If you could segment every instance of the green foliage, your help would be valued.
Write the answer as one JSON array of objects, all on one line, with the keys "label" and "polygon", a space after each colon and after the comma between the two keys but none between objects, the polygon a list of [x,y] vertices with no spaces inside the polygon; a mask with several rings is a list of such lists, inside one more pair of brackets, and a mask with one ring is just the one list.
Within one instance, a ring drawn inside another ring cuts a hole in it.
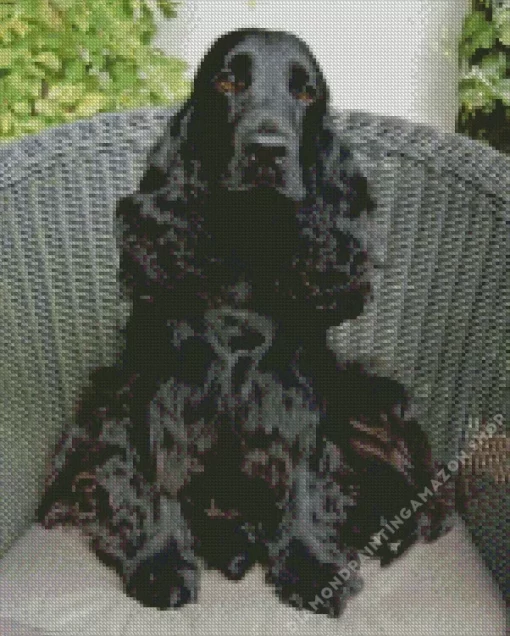
[{"label": "green foliage", "polygon": [[[96,113],[123,110],[148,105],[165,105],[184,98],[189,93],[189,83],[184,77],[185,63],[177,58],[167,57],[150,45],[156,30],[149,0],[0,0],[0,142],[25,134],[37,132],[45,127],[90,116]],[[152,0],[165,18],[175,17],[175,0]]]},{"label": "green foliage", "polygon": [[459,49],[461,76],[459,86],[460,108],[457,126],[458,130],[481,140],[485,140],[502,150],[510,153],[510,6],[488,0],[473,0],[473,11],[465,18]]}]

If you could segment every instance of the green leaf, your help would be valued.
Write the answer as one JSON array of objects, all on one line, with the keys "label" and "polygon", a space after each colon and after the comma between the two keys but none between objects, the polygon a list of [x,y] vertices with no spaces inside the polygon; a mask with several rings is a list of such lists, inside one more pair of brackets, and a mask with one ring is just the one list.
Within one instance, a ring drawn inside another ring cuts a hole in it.
[{"label": "green leaf", "polygon": [[47,76],[47,71],[42,68],[35,63],[32,58],[18,58],[15,63],[14,68],[21,75],[27,78],[34,78],[40,81]]},{"label": "green leaf", "polygon": [[0,115],[0,134],[5,135],[10,135],[13,130],[15,119],[12,113],[4,113]]},{"label": "green leaf", "polygon": [[496,30],[494,24],[485,20],[483,12],[474,12],[468,16],[465,20],[462,33],[462,38],[459,44],[459,48],[461,55],[468,57],[472,56],[478,49],[488,49],[492,47],[496,40]]},{"label": "green leaf", "polygon": [[57,101],[49,99],[40,99],[35,102],[34,106],[35,110],[38,115],[49,116],[54,116],[62,110],[62,105],[57,102]]},{"label": "green leaf", "polygon": [[130,63],[119,61],[111,69],[110,73],[116,87],[121,91],[127,89],[131,88],[136,84],[140,83],[137,72],[137,69]]},{"label": "green leaf", "polygon": [[[189,84],[182,73],[186,67],[181,61],[165,57],[150,47],[156,30],[153,9],[157,7],[165,18],[175,17],[177,2],[170,0],[13,0],[14,10],[0,20],[0,112],[3,118],[0,140],[37,131],[55,123],[70,121],[102,111],[164,103],[178,95],[187,95]],[[79,54],[83,50],[89,51],[90,59],[86,60]],[[136,6],[140,9],[133,20],[132,6]],[[146,80],[139,77],[139,72],[146,72]],[[49,87],[43,94],[43,86]]]},{"label": "green leaf", "polygon": [[16,35],[20,37],[25,37],[30,29],[29,24],[25,21],[21,19],[16,18],[11,20],[10,20],[7,26],[10,31]]},{"label": "green leaf", "polygon": [[100,111],[103,108],[107,101],[107,97],[100,93],[90,93],[85,95],[83,99],[78,103],[74,111],[76,115],[83,116],[89,116]]},{"label": "green leaf", "polygon": [[176,7],[177,3],[171,0],[156,0],[157,7],[165,18],[173,18],[177,16]]},{"label": "green leaf", "polygon": [[19,134],[35,134],[39,132],[44,129],[47,125],[43,119],[33,117],[31,119],[19,122],[15,122],[14,130]]},{"label": "green leaf", "polygon": [[41,64],[45,67],[53,71],[58,71],[61,67],[61,61],[55,53],[50,51],[45,51],[40,53],[33,58],[34,61]]},{"label": "green leaf", "polygon": [[483,59],[479,65],[486,76],[493,78],[501,77],[505,74],[508,63],[506,56],[503,52],[489,52]]},{"label": "green leaf", "polygon": [[94,68],[101,70],[104,66],[108,56],[104,54],[102,49],[97,50],[93,45],[91,41],[89,51],[89,58],[91,66]]},{"label": "green leaf", "polygon": [[186,94],[188,87],[185,82],[176,82],[176,76],[180,75],[179,71],[165,58],[159,59],[157,58],[150,61],[152,62],[144,69],[147,76],[146,81],[151,90],[168,100],[179,98]]},{"label": "green leaf", "polygon": [[135,35],[124,31],[124,32],[120,34],[118,38],[112,38],[109,42],[109,48],[116,56],[128,59],[133,59],[138,57],[138,55],[143,54],[143,45]]},{"label": "green leaf", "polygon": [[485,27],[477,33],[472,37],[472,43],[473,47],[479,48],[483,48],[487,49],[492,47],[495,42],[496,38],[496,34],[494,26],[492,23],[486,23]]},{"label": "green leaf", "polygon": [[126,20],[122,20],[122,16],[117,13],[118,6],[115,2],[96,2],[93,11],[90,12],[90,26],[96,28],[98,33],[109,33],[113,34],[119,30],[123,31],[128,27]]},{"label": "green leaf", "polygon": [[87,74],[85,66],[85,62],[81,58],[76,58],[71,60],[66,61],[63,66],[65,79],[72,83],[79,82],[84,80]]},{"label": "green leaf", "polygon": [[503,9],[496,13],[495,20],[496,27],[497,33],[498,38],[502,44],[506,46],[510,46],[510,8],[508,9]]},{"label": "green leaf", "polygon": [[31,108],[28,102],[15,102],[10,105],[11,110],[15,113],[19,115],[25,116],[29,116],[31,113]]},{"label": "green leaf", "polygon": [[37,98],[40,96],[41,86],[41,81],[37,79],[27,77],[18,71],[15,71],[5,78],[4,77],[5,89],[4,98],[8,100],[14,98],[16,102],[24,99]]},{"label": "green leaf", "polygon": [[142,7],[141,15],[139,19],[135,24],[136,30],[141,43],[149,46],[156,32],[156,26],[153,17],[152,11],[144,4]]},{"label": "green leaf", "polygon": [[5,68],[10,67],[12,64],[14,57],[13,51],[9,49],[4,48],[0,48],[0,67]]},{"label": "green leaf", "polygon": [[466,16],[463,25],[463,29],[462,29],[464,37],[472,37],[478,32],[484,29],[484,28],[487,23],[484,13],[480,11],[474,11]]},{"label": "green leaf", "polygon": [[464,104],[471,110],[482,108],[487,102],[492,101],[493,92],[483,85],[475,86],[461,83],[459,90],[459,95],[460,101]]},{"label": "green leaf", "polygon": [[86,88],[83,83],[71,84],[73,83],[61,83],[50,86],[48,91],[47,98],[62,103],[60,104],[70,105],[74,104],[83,94]]},{"label": "green leaf", "polygon": [[[74,9],[72,8],[76,6],[76,0],[52,0],[52,3],[54,6],[62,11],[68,11]],[[36,0],[39,1],[41,0]]]},{"label": "green leaf", "polygon": [[90,25],[89,19],[85,15],[81,14],[77,14],[72,18],[71,23],[72,25],[76,26],[77,30],[85,34],[89,29]]},{"label": "green leaf", "polygon": [[510,79],[504,78],[496,82],[495,89],[497,93],[500,98],[506,105],[510,105]]}]

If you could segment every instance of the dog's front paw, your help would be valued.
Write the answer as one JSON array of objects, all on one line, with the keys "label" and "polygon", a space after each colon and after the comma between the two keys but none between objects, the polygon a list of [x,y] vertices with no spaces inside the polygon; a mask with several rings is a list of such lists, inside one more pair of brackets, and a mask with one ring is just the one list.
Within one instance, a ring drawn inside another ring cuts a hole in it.
[{"label": "dog's front paw", "polygon": [[362,581],[354,568],[343,567],[330,563],[324,563],[311,553],[310,549],[300,540],[294,539],[290,543],[284,555],[272,563],[267,575],[267,582],[275,586],[276,592],[283,602],[300,609],[307,609],[312,612],[337,617],[342,613],[349,597],[362,589]]},{"label": "dog's front paw", "polygon": [[163,610],[171,607],[176,608],[190,602],[196,602],[198,590],[198,574],[195,565],[184,560],[176,547],[172,545],[146,559],[140,564],[129,578],[126,585],[126,591],[129,596],[133,597],[145,606],[154,607]]}]

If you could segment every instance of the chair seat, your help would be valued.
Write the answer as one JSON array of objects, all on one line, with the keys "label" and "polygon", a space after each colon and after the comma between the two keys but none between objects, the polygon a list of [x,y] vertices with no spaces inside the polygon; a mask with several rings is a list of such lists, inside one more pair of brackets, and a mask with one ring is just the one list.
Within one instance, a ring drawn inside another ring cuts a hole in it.
[{"label": "chair seat", "polygon": [[12,547],[0,564],[0,634],[9,636],[92,635],[96,636],[189,635],[285,634],[406,636],[412,635],[471,636],[500,636],[505,633],[505,610],[500,594],[476,550],[462,521],[458,519],[452,531],[433,544],[418,544],[400,559],[387,568],[380,568],[376,561],[363,562],[364,590],[350,601],[343,615],[338,620],[287,607],[278,600],[270,586],[265,584],[263,569],[258,566],[251,570],[242,581],[232,583],[215,570],[203,570],[198,603],[173,610],[162,611],[144,607],[124,594],[120,580],[114,572],[101,564],[87,546],[86,541],[75,528],[56,528],[49,531],[35,524]]}]

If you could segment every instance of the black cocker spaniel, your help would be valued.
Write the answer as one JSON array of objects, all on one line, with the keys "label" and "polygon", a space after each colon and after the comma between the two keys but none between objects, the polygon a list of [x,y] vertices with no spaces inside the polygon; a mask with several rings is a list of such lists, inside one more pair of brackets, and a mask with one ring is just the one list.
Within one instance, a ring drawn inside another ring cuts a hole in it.
[{"label": "black cocker spaniel", "polygon": [[[374,376],[354,361],[339,360],[327,346],[326,329],[361,314],[370,291],[370,262],[364,238],[365,219],[373,207],[365,178],[336,131],[328,106],[328,89],[317,62],[304,43],[288,33],[252,29],[230,32],[216,41],[200,64],[189,100],[171,120],[151,156],[137,193],[120,201],[117,211],[122,283],[132,302],[123,355],[116,366],[95,371],[80,403],[76,419],[58,447],[39,514],[44,525],[71,522],[87,531],[100,558],[119,569],[128,593],[147,605],[164,609],[197,600],[199,583],[198,556],[233,579],[241,578],[256,560],[266,565],[268,579],[283,600],[299,607],[338,616],[348,596],[360,589],[359,552],[368,548],[387,564],[420,536],[433,540],[445,530],[449,502],[441,491],[423,495],[436,473],[426,437],[412,416],[404,388],[392,379]],[[413,514],[401,514],[417,498],[423,503]]]}]

